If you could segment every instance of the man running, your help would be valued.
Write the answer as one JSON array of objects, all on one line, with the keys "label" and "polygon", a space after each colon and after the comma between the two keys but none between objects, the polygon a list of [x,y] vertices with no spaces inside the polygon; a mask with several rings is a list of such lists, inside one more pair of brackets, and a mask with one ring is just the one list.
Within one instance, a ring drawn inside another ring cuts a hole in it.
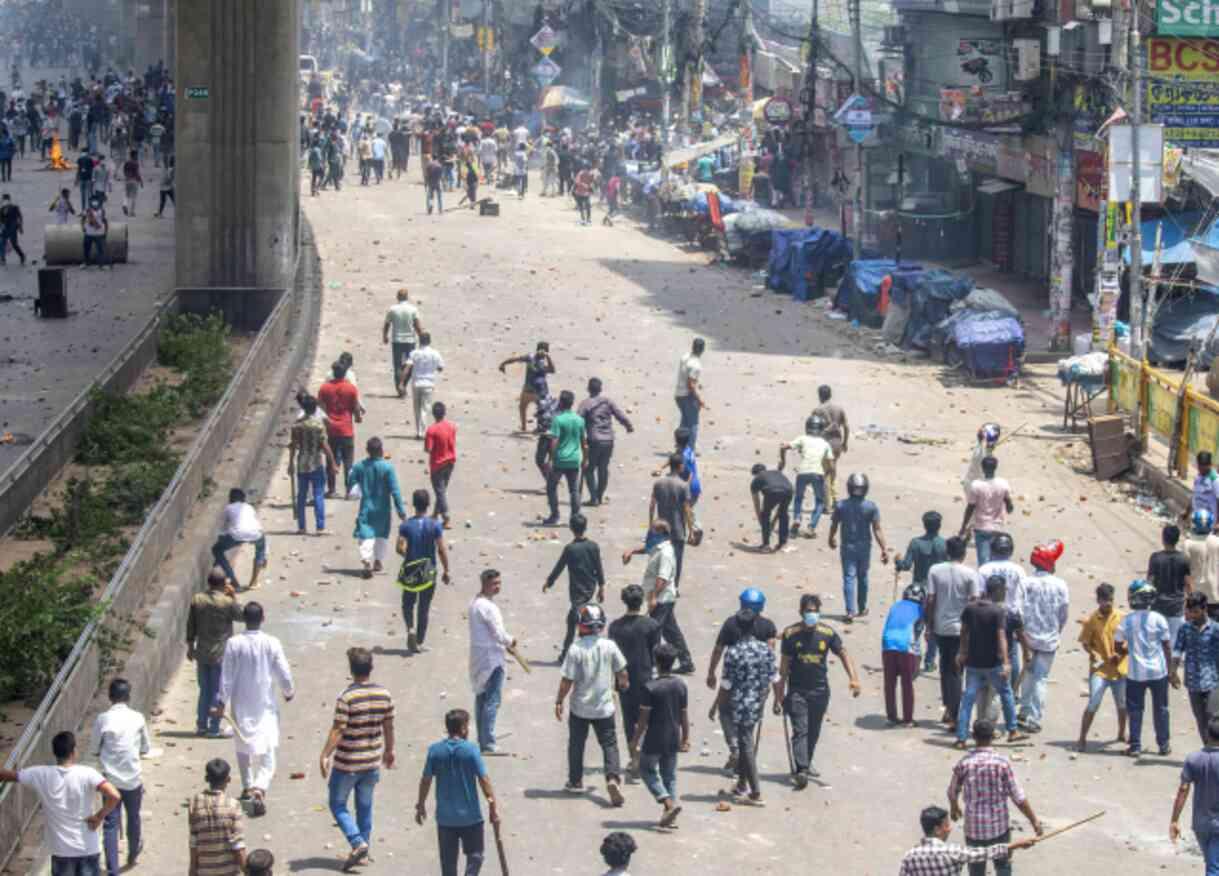
[{"label": "man running", "polygon": [[572,516],[569,525],[574,539],[565,546],[542,588],[543,594],[551,588],[565,569],[568,573],[569,597],[569,608],[566,619],[566,629],[558,661],[562,663],[574,638],[579,608],[591,602],[603,603],[605,599],[605,578],[598,544],[586,537],[587,519],[583,514],[577,513]]},{"label": "man running", "polygon": [[596,506],[602,504],[609,479],[610,462],[614,446],[614,435],[613,424],[616,419],[631,434],[634,430],[632,423],[612,399],[602,394],[603,385],[599,378],[593,377],[588,382],[589,397],[580,403],[577,412],[585,420],[589,455],[586,478],[590,494],[589,505]]},{"label": "man running", "polygon": [[535,404],[548,395],[547,375],[555,374],[555,367],[549,352],[549,342],[539,341],[534,353],[509,358],[500,363],[498,367],[501,373],[506,373],[506,367],[511,364],[525,364],[524,382],[519,399],[520,433],[527,432],[527,412],[530,404]]},{"label": "man running", "polygon": [[412,495],[413,516],[399,524],[396,552],[404,558],[399,573],[397,583],[402,592],[402,613],[407,632],[407,649],[411,654],[424,650],[431,602],[435,592],[437,555],[443,566],[442,580],[446,585],[451,583],[447,547],[443,538],[443,523],[427,514],[430,498],[427,490],[417,489]]}]

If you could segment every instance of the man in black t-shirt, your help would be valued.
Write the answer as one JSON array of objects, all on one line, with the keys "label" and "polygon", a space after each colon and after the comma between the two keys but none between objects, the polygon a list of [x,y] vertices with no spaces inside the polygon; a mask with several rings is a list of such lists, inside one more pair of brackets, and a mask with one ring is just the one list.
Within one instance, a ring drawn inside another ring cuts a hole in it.
[{"label": "man in black t-shirt", "polygon": [[1166,525],[1162,531],[1162,542],[1164,549],[1152,554],[1149,560],[1147,579],[1158,592],[1151,608],[1165,617],[1169,624],[1170,633],[1174,642],[1178,631],[1184,623],[1184,603],[1186,594],[1192,590],[1191,570],[1189,561],[1185,554],[1178,549],[1180,530],[1176,525]]},{"label": "man in black t-shirt", "polygon": [[579,512],[571,516],[569,525],[574,537],[573,541],[566,545],[542,589],[544,594],[550,589],[566,568],[569,578],[569,611],[567,615],[565,635],[558,662],[562,663],[574,638],[579,608],[589,602],[604,603],[605,579],[597,543],[585,537],[587,519]]},{"label": "man in black t-shirt", "polygon": [[965,749],[975,702],[981,689],[988,685],[996,691],[1000,699],[1009,742],[1027,738],[1017,730],[1014,700],[1010,676],[1011,666],[1008,651],[1008,612],[1004,605],[1006,593],[1006,579],[996,574],[987,579],[984,598],[966,606],[961,616],[961,641],[956,663],[964,670],[965,686],[957,716],[957,749]]},{"label": "man in black t-shirt", "polygon": [[[627,661],[629,688],[619,692],[625,737],[629,748],[635,733],[646,684],[652,680],[654,651],[661,642],[661,625],[642,611],[645,594],[643,588],[636,583],[622,589],[621,598],[627,609],[627,613],[610,624],[608,632],[609,638],[617,645]],[[632,773],[638,770],[637,757],[632,753],[629,769]]]},{"label": "man in black t-shirt", "polygon": [[758,463],[751,468],[752,479],[750,489],[755,515],[761,525],[762,549],[769,549],[771,531],[776,515],[778,522],[778,542],[774,552],[781,550],[787,544],[789,528],[789,509],[794,493],[792,482],[781,472],[777,470],[767,471],[764,464]]},{"label": "man in black t-shirt", "polygon": [[782,636],[779,692],[781,696],[773,705],[775,714],[785,713],[791,721],[791,742],[797,790],[806,788],[810,777],[819,775],[813,764],[813,758],[830,697],[830,690],[826,662],[830,653],[839,658],[849,679],[849,687],[853,697],[859,697],[861,690],[856,670],[838,634],[828,625],[820,621],[821,600],[816,594],[806,593],[801,596],[799,606],[801,621],[784,629]]},{"label": "man in black t-shirt", "polygon": [[[775,624],[761,614],[765,606],[765,595],[757,588],[748,588],[740,594],[740,609],[749,608],[755,612],[754,637],[763,642],[773,651],[778,634]],[[716,671],[724,651],[738,641],[737,611],[725,620],[720,629],[711,655],[706,683],[709,689],[716,690],[718,686]],[[729,749],[729,757],[724,769],[732,774],[736,770],[738,751],[737,742],[730,711],[722,709],[719,714],[720,726]]]},{"label": "man in black t-shirt", "polygon": [[12,202],[9,194],[5,193],[0,198],[0,264],[6,264],[5,250],[8,245],[17,253],[23,266],[26,262],[26,257],[18,242],[18,235],[24,232],[22,214],[20,208]]},{"label": "man in black t-shirt", "polygon": [[672,674],[673,665],[677,658],[677,650],[667,642],[655,647],[655,661],[659,676],[644,685],[638,723],[630,740],[631,760],[638,760],[642,777],[649,790],[663,808],[660,827],[671,827],[682,810],[677,801],[676,782],[677,754],[689,750],[688,692],[684,682]]}]

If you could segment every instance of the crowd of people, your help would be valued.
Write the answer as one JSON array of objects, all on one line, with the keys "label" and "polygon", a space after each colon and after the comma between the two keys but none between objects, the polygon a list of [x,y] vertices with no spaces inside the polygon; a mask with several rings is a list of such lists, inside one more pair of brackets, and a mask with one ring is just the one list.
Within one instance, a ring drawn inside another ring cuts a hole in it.
[{"label": "crowd of people", "polygon": [[[620,551],[623,565],[644,556],[641,580],[620,589],[616,618],[599,544],[590,537],[591,510],[607,504],[617,427],[631,435],[635,424],[609,393],[608,378],[589,379],[585,398],[551,387],[559,371],[547,341],[499,363],[500,372],[521,365],[518,433],[537,435],[533,457],[548,503],[537,524],[571,531],[541,589],[546,593],[568,577],[553,716],[567,727],[565,792],[586,794],[585,755],[590,731],[601,750],[606,797],[620,808],[633,780],[641,781],[657,805],[657,830],[677,830],[683,809],[677,764],[690,747],[691,678],[705,658],[710,720],[719,723],[727,750],[728,806],[763,807],[768,784],[757,770],[762,721],[768,711],[783,720],[789,786],[800,792],[822,778],[817,758],[831,696],[831,661],[840,663],[852,698],[862,692],[856,661],[817,592],[803,592],[776,611],[761,587],[747,587],[724,615],[709,655],[694,653],[677,619],[682,575],[704,537],[698,514],[705,488],[729,489],[705,477],[699,420],[709,405],[704,338],[677,359],[673,444],[650,489],[647,532]],[[955,534],[943,536],[944,513],[930,508],[904,551],[891,551],[866,474],[850,468],[851,422],[832,386],[820,386],[817,407],[801,415],[803,433],[779,444],[774,468],[758,461],[736,491],[750,494],[761,554],[786,549],[795,538],[816,539],[828,514],[826,544],[840,559],[844,611],[834,621],[855,626],[873,613],[872,558],[895,565],[894,596],[872,641],[855,636],[856,649],[880,653],[887,723],[914,729],[916,677],[938,670],[941,728],[962,753],[947,779],[946,807],[928,804],[917,816],[923,839],[898,864],[901,876],[1010,873],[1014,854],[1037,844],[1046,829],[997,743],[1017,743],[1042,732],[1051,704],[1049,682],[1069,618],[1069,587],[1055,572],[1067,548],[1053,539],[1018,549],[1008,527],[1016,495],[999,471],[1002,427],[984,423],[962,481],[964,510]],[[429,485],[404,493],[382,437],[367,436],[358,462],[356,433],[366,413],[350,351],[339,354],[322,386],[301,388],[287,456],[298,535],[327,533],[329,502],[348,501],[355,510],[352,534],[364,579],[390,572],[400,590],[406,652],[427,652],[431,602],[453,577],[445,534],[453,525],[448,490],[457,469],[457,431],[443,400],[444,357],[407,288],[387,308],[381,336],[398,396],[410,399],[415,431],[428,460]],[[1194,828],[1210,873],[1219,867],[1219,725],[1208,706],[1219,673],[1219,534],[1215,530],[1219,476],[1203,453],[1183,551],[1179,527],[1167,525],[1145,576],[1125,588],[1129,612],[1116,608],[1117,587],[1103,582],[1077,639],[1089,657],[1089,692],[1075,746],[1085,754],[1107,692],[1116,704],[1116,738],[1132,758],[1144,757],[1142,719],[1150,691],[1157,755],[1169,756],[1169,689],[1185,686],[1203,749],[1187,756],[1170,823],[1173,838],[1192,790]],[[225,758],[208,759],[188,812],[192,874],[270,873],[271,851],[247,849],[244,820],[263,816],[271,802],[280,740],[279,702],[296,696],[297,680],[263,606],[250,597],[264,585],[269,543],[256,509],[237,487],[230,494],[205,591],[192,597],[184,639],[199,682],[194,725],[201,738],[232,739],[241,795],[230,795],[232,768]],[[657,154],[657,134],[645,124],[600,140],[558,129],[538,135],[506,118],[478,120],[423,103],[394,118],[325,106],[302,120],[301,137],[313,195],[340,190],[352,161],[364,187],[400,180],[416,153],[429,214],[458,189],[473,208],[481,185],[508,187],[525,198],[531,166],[541,168],[542,196],[570,195],[582,223],[590,222],[590,198],[603,192],[612,220],[623,161]],[[526,662],[496,600],[505,584],[500,570],[484,568],[467,608],[470,705],[435,716],[439,739],[427,748],[414,811],[416,822],[436,821],[441,874],[477,873],[487,853],[486,821],[498,837],[501,813],[487,760],[506,753],[496,731],[509,662]],[[56,874],[117,873],[123,821],[129,867],[140,857],[141,758],[151,750],[147,724],[129,705],[130,683],[115,677],[92,739],[102,770],[79,765],[72,733],[54,737],[55,765],[0,773],[41,795]],[[345,653],[352,683],[338,693],[318,763],[331,812],[349,850],[342,868],[350,871],[371,861],[376,786],[398,755],[394,695],[374,678],[374,653],[359,645]],[[135,164],[129,187],[148,158],[172,166],[172,88],[167,76],[139,81],[105,74],[32,106],[82,119],[68,147],[84,143],[78,177],[82,202],[105,201],[95,154],[106,151]],[[637,847],[629,833],[614,831],[600,847],[610,874],[625,874]],[[242,544],[254,548],[244,586],[227,555]],[[1009,801],[1026,818],[1035,836],[1014,840]],[[964,845],[947,842],[956,824],[963,823]]]}]

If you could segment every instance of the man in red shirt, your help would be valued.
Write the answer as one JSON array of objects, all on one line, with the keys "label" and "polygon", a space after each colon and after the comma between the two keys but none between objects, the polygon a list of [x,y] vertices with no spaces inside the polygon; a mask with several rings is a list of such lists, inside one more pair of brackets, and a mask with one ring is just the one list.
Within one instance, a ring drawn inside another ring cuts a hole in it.
[{"label": "man in red shirt", "polygon": [[434,516],[442,519],[444,528],[450,528],[449,508],[447,501],[447,488],[456,460],[456,427],[452,422],[445,419],[446,409],[442,402],[435,402],[432,406],[434,421],[427,429],[425,435],[425,448],[429,455],[430,478],[435,495]]},{"label": "man in red shirt", "polygon": [[[335,465],[343,465],[345,484],[354,463],[354,423],[359,417],[360,400],[357,388],[346,379],[347,367],[337,361],[332,367],[332,379],[323,384],[317,394],[317,402],[326,415],[326,427],[328,440],[335,459]],[[336,470],[327,468],[327,497],[334,497],[336,492]]]}]

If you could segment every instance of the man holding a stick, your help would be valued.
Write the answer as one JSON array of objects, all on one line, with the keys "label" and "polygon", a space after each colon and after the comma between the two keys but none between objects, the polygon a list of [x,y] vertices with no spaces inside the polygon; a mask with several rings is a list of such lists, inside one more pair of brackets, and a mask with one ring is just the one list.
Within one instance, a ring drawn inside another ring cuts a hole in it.
[{"label": "man holding a stick", "polygon": [[[1038,838],[1043,834],[1043,828],[1017,780],[1010,761],[993,750],[995,727],[990,721],[980,720],[973,725],[973,738],[977,746],[956,764],[947,793],[953,820],[960,820],[963,813],[966,845],[975,848],[1005,845],[1011,850],[1011,832],[1007,802],[1009,797],[1027,818]],[[1010,858],[996,853],[993,860],[996,876],[1009,876],[1012,872]],[[986,863],[970,863],[970,876],[985,876]],[[960,805],[964,796],[964,812]]]},{"label": "man holding a stick", "polygon": [[998,865],[1000,859],[1006,861],[1012,851],[1031,847],[1038,841],[1036,837],[1030,837],[1011,843],[999,843],[987,846],[961,846],[945,842],[952,831],[953,823],[948,811],[938,806],[930,806],[923,809],[920,815],[920,822],[924,835],[919,845],[908,851],[902,860],[898,876],[959,876],[962,867],[968,864],[972,875],[975,868],[985,868],[986,862],[993,861]]}]

